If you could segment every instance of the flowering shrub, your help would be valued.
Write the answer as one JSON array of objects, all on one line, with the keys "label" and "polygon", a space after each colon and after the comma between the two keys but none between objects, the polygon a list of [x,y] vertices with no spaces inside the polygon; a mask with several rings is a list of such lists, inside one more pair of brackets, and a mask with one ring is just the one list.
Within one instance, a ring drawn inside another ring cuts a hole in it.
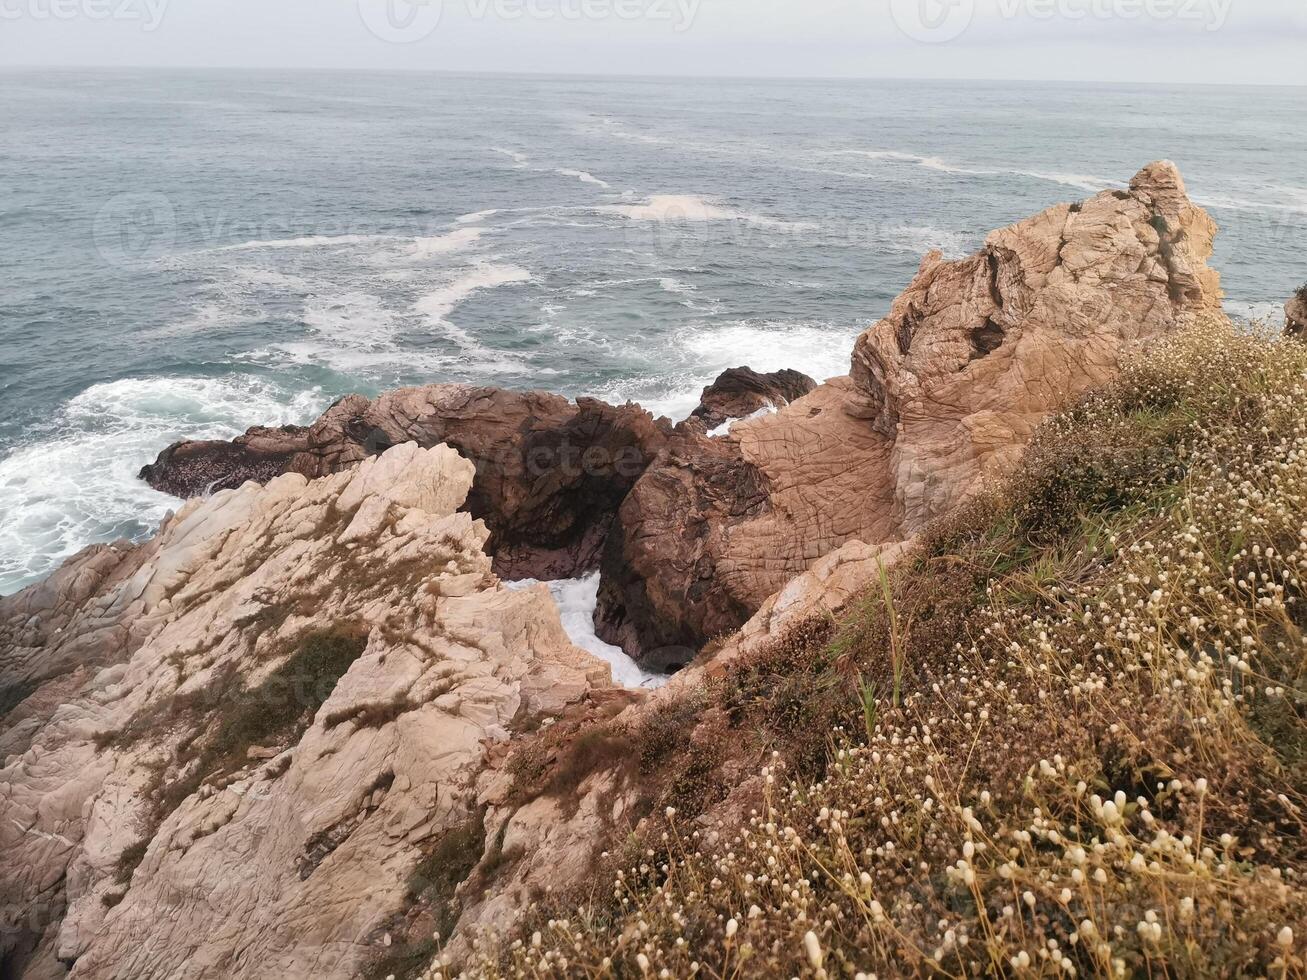
[{"label": "flowering shrub", "polygon": [[[1307,975],[1307,666],[1302,638],[1307,612],[1307,347],[1207,324],[1156,347],[1107,387],[1042,427],[1017,474],[938,526],[840,625],[809,629],[784,649],[786,670],[816,679],[786,688],[764,761],[744,820],[690,819],[670,806],[602,872],[611,877],[500,945],[484,938],[468,973],[485,976],[785,977],[1262,975]],[[778,676],[767,657],[741,666],[709,696],[729,708],[773,696],[759,679]],[[822,758],[793,726],[821,722]]]}]

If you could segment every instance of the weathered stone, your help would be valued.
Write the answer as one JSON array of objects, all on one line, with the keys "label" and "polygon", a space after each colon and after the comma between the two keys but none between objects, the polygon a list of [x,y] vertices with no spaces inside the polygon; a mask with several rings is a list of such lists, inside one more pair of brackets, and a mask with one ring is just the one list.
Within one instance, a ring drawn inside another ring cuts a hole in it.
[{"label": "weathered stone", "polygon": [[[473,465],[445,446],[426,451],[409,442],[344,472],[312,481],[295,472],[189,503],[145,546],[88,550],[45,583],[0,603],[0,689],[16,690],[16,704],[0,722],[0,906],[14,917],[0,933],[0,959],[22,976],[61,975],[60,961],[73,964],[73,977],[347,977],[370,961],[390,918],[408,902],[408,877],[423,855],[480,814],[476,790],[487,752],[517,723],[558,713],[610,681],[608,667],[570,644],[546,589],[511,591],[500,585],[482,548],[489,534],[482,523],[457,510],[473,485]],[[347,635],[360,638],[343,675],[293,675],[271,689],[260,686],[309,644]],[[228,720],[239,711],[283,713],[277,742],[221,742],[225,755],[206,751]]]},{"label": "weathered stone", "polygon": [[549,580],[572,577],[597,569],[606,536],[620,502],[664,444],[672,427],[633,405],[615,407],[587,398],[574,403],[553,394],[451,385],[434,385],[390,392],[373,401],[354,394],[337,402],[310,428],[254,429],[232,442],[182,442],[167,449],[140,475],[155,488],[188,497],[251,480],[261,483],[280,472],[297,472],[312,478],[339,472],[394,445],[412,441],[423,447],[448,444],[474,463],[477,473],[467,506],[472,515],[485,521],[492,533],[488,546],[498,572],[506,578]]}]

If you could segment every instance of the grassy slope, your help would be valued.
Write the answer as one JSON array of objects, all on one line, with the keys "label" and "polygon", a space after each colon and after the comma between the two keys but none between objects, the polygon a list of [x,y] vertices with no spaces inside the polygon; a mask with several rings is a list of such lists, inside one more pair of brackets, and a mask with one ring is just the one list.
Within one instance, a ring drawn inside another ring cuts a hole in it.
[{"label": "grassy slope", "polygon": [[1118,381],[1042,427],[1015,476],[941,525],[842,622],[812,622],[700,695],[729,719],[733,738],[768,753],[752,817],[709,829],[670,809],[646,838],[624,849],[566,918],[530,923],[540,936],[486,956],[477,971],[490,975],[841,976],[954,975],[1303,975],[1307,941],[1307,672],[1302,633],[1307,613],[1307,347],[1211,326],[1169,341],[1130,367]]}]

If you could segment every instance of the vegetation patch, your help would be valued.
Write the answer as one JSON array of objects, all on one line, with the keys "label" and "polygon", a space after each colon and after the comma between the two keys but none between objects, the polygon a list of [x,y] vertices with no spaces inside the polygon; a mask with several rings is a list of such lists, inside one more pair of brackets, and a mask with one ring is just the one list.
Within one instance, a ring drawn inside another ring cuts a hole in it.
[{"label": "vegetation patch", "polygon": [[[152,802],[142,840],[125,851],[120,858],[116,880],[127,884],[162,822],[209,779],[247,766],[250,747],[279,747],[291,744],[301,736],[344,674],[366,648],[366,636],[345,626],[310,634],[301,641],[293,653],[258,686],[250,689],[234,680],[230,671],[207,687],[174,699],[164,719],[153,719],[153,725],[174,726],[187,719],[193,726],[197,717],[212,716],[210,726],[181,743],[172,766],[159,764],[145,796]],[[104,745],[137,739],[147,726],[144,712],[123,731],[103,734],[98,740]]]},{"label": "vegetation patch", "polygon": [[289,658],[254,689],[239,688],[226,699],[217,727],[201,752],[199,769],[209,773],[216,769],[238,768],[246,764],[246,752],[251,746],[279,745],[305,729],[333,691],[337,683],[366,647],[366,636],[341,629],[311,634]]}]

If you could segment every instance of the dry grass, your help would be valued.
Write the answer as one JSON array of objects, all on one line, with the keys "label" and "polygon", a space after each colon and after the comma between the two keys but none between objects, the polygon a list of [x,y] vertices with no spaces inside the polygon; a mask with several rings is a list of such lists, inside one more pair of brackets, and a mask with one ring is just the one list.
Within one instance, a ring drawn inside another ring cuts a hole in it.
[{"label": "dry grass", "polygon": [[467,972],[478,976],[841,977],[900,976],[1304,976],[1307,938],[1307,670],[1302,631],[1307,622],[1307,347],[1209,325],[1159,346],[1110,385],[1043,427],[1014,478],[939,526],[843,623],[813,626],[734,672],[711,697],[773,746],[762,772],[763,799],[741,826],[688,821],[675,807],[612,874],[608,899],[574,906],[565,918],[529,921],[521,938],[497,945],[487,936]]}]

